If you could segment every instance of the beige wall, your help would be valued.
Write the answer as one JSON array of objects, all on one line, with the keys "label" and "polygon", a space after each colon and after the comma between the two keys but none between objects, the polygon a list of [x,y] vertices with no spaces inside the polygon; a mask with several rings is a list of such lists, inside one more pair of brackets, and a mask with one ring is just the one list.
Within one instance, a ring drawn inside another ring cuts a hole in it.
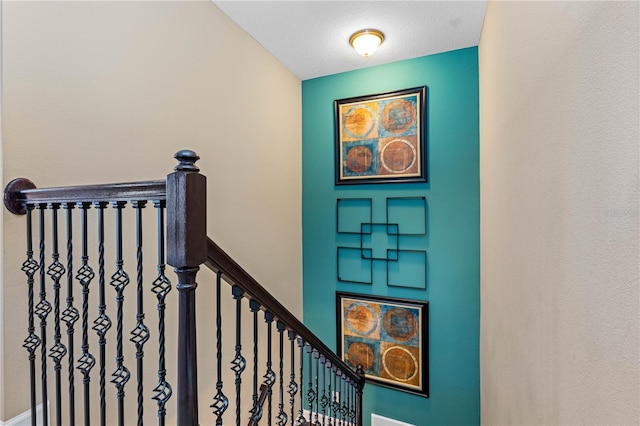
[{"label": "beige wall", "polygon": [[[2,107],[2,163],[4,184],[18,175],[28,177],[40,187],[162,178],[174,168],[173,154],[181,148],[192,148],[202,156],[199,166],[208,179],[208,233],[299,317],[301,313],[301,90],[300,81],[222,13],[212,2],[3,2],[2,29],[3,88]],[[0,408],[0,419],[8,419],[28,409],[27,374],[27,352],[20,346],[26,334],[24,275],[18,269],[24,258],[23,219],[3,211],[2,333],[4,344],[0,369],[4,394]],[[199,310],[210,321],[211,286],[199,286]],[[155,417],[153,404],[147,411],[151,423]],[[149,325],[157,323],[154,315],[148,314]],[[201,327],[204,333],[214,322],[208,322]],[[132,379],[129,393],[136,389]],[[149,312],[156,310],[149,300]]]},{"label": "beige wall", "polygon": [[481,115],[481,368],[482,423],[500,425],[640,425],[639,328],[639,104],[639,2],[489,2],[479,47]]}]

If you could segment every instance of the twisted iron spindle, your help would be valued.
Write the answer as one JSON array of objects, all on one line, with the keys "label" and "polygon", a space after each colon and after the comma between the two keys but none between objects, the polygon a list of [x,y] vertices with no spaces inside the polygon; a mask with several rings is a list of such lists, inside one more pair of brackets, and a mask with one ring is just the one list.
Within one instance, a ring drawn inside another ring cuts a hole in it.
[{"label": "twisted iron spindle", "polygon": [[115,260],[116,271],[111,277],[110,285],[114,287],[116,291],[116,304],[117,308],[116,329],[117,340],[116,343],[116,369],[112,374],[112,378],[111,383],[115,384],[117,391],[116,397],[118,402],[118,419],[119,425],[124,425],[124,399],[125,393],[124,388],[130,377],[130,373],[124,364],[123,345],[123,320],[124,288],[129,284],[129,278],[123,267],[122,240],[122,210],[126,203],[121,201],[113,202],[113,206],[116,210],[116,262]]},{"label": "twisted iron spindle", "polygon": [[285,324],[278,320],[276,326],[279,336],[279,369],[278,410],[278,414],[276,418],[278,426],[284,426],[287,422],[288,418],[284,410],[283,388],[284,384],[283,370],[284,342],[284,338]]},{"label": "twisted iron spindle", "polygon": [[307,400],[309,408],[309,423],[312,423],[313,404],[315,400],[315,391],[313,385],[313,355],[314,351],[311,345],[307,345],[308,369],[309,376],[308,381],[309,379],[307,390]]},{"label": "twisted iron spindle", "polygon": [[241,376],[246,366],[246,361],[241,352],[242,348],[241,341],[241,304],[244,292],[240,287],[234,286],[232,288],[232,295],[236,302],[236,334],[235,355],[233,360],[231,369],[235,374],[236,404],[236,426],[240,426],[241,418],[241,413],[240,409],[241,401]]},{"label": "twisted iron spindle", "polygon": [[322,413],[323,419],[322,426],[326,426],[327,418],[327,414],[326,410],[329,399],[326,392],[327,390],[326,372],[327,368],[327,361],[324,355],[320,356],[320,361],[322,365],[322,395],[320,399],[320,404],[322,408]]},{"label": "twisted iron spindle", "polygon": [[316,368],[315,375],[315,392],[314,399],[316,407],[314,414],[314,426],[321,426],[318,420],[319,408],[319,363],[320,365],[319,356],[319,352],[316,350],[314,350],[314,356]]},{"label": "twisted iron spindle", "polygon": [[35,352],[40,343],[39,337],[35,334],[34,315],[34,293],[33,289],[34,283],[34,276],[40,267],[33,257],[33,248],[32,215],[33,205],[26,205],[26,254],[27,258],[23,263],[21,269],[25,273],[27,278],[28,300],[28,335],[24,341],[23,346],[28,352],[30,384],[31,420],[32,426],[36,426],[36,380],[35,363],[36,357]]},{"label": "twisted iron spindle", "polygon": [[84,426],[90,426],[90,371],[95,364],[95,357],[89,352],[88,333],[88,321],[89,315],[88,310],[89,300],[90,284],[95,275],[88,263],[89,258],[88,253],[88,221],[87,212],[92,203],[79,203],[77,206],[81,208],[82,246],[81,267],[78,269],[76,277],[82,286],[82,294],[83,298],[82,307],[82,332],[81,357],[78,361],[77,367],[83,375],[84,395]]},{"label": "twisted iron spindle", "polygon": [[65,267],[59,262],[58,239],[58,211],[60,207],[60,203],[51,203],[49,206],[51,210],[51,220],[52,228],[51,232],[52,242],[52,262],[47,271],[53,282],[54,298],[54,344],[50,351],[49,356],[54,361],[55,385],[56,425],[61,426],[62,422],[62,406],[61,375],[61,363],[62,359],[67,353],[66,347],[61,342],[60,319],[60,280],[65,272]]},{"label": "twisted iron spindle", "polygon": [[253,405],[250,411],[251,416],[250,420],[254,425],[258,423],[262,416],[262,409],[258,401],[258,327],[258,319],[257,314],[260,308],[260,304],[254,300],[250,300],[249,303],[250,309],[253,314],[253,338],[254,342],[253,349],[253,393],[252,395]]},{"label": "twisted iron spindle", "polygon": [[63,205],[66,210],[67,242],[67,288],[66,307],[62,314],[62,319],[65,323],[67,327],[68,370],[69,390],[69,426],[75,426],[75,402],[74,369],[74,325],[79,318],[79,313],[73,304],[74,300],[73,295],[73,233],[73,221],[72,212],[75,204],[70,202]]},{"label": "twisted iron spindle", "polygon": [[333,386],[333,390],[334,394],[332,395],[330,404],[331,408],[332,417],[334,421],[335,426],[339,425],[339,404],[338,399],[339,401],[340,395],[339,390],[337,386],[337,378],[340,372],[335,365],[332,366]]},{"label": "twisted iron spindle", "polygon": [[344,398],[343,388],[342,371],[339,369],[337,373],[338,379],[336,391],[337,389],[339,396],[336,406],[336,412],[338,416],[340,426],[344,426],[344,420],[342,412],[342,405]]},{"label": "twisted iron spindle", "polygon": [[335,373],[335,366],[328,362],[329,375],[328,386],[328,399],[327,404],[329,416],[328,422],[329,426],[333,426],[333,415],[334,417],[333,408],[333,401],[334,399],[332,389],[332,378]]},{"label": "twisted iron spindle", "polygon": [[264,383],[267,387],[268,411],[267,422],[268,420],[268,426],[271,426],[272,408],[272,389],[276,379],[276,375],[272,368],[272,324],[275,316],[269,311],[265,311],[264,317],[267,325],[267,354],[266,371],[263,377],[265,379]]},{"label": "twisted iron spindle", "polygon": [[131,332],[130,341],[134,343],[136,348],[137,392],[137,426],[143,426],[143,369],[144,345],[149,339],[150,335],[148,327],[144,323],[143,284],[143,244],[142,221],[142,209],[146,206],[146,201],[132,201],[132,206],[135,210],[136,216],[136,249],[137,271],[137,301],[136,326]]},{"label": "twisted iron spindle", "polygon": [[299,349],[299,353],[300,367],[299,372],[300,377],[299,382],[300,382],[299,397],[299,411],[298,416],[296,419],[296,426],[306,426],[306,421],[303,414],[304,396],[304,350],[305,342],[300,336],[297,340]]},{"label": "twisted iron spindle", "polygon": [[209,407],[214,408],[213,412],[216,416],[216,425],[221,426],[224,413],[228,407],[228,398],[223,394],[222,367],[222,327],[221,304],[221,280],[222,274],[219,270],[216,277],[216,337],[217,351],[216,355],[217,361],[217,379],[216,386],[217,392],[214,398],[214,402]]},{"label": "twisted iron spindle", "polygon": [[[44,211],[46,208],[46,204],[38,204],[37,207],[39,211],[39,273],[40,283],[39,302],[36,306],[35,312],[38,316],[40,320],[41,362],[41,369],[42,401],[48,401],[47,394],[47,368],[46,357],[47,353],[46,344],[46,332],[47,324],[46,320],[48,315],[52,309],[51,305],[46,299],[45,274],[45,222]],[[48,415],[47,410],[42,410],[43,425],[48,425]]]},{"label": "twisted iron spindle", "polygon": [[290,342],[290,379],[287,392],[289,395],[290,399],[289,399],[291,414],[290,418],[292,423],[294,422],[295,418],[295,397],[298,390],[298,386],[295,380],[295,345],[296,333],[292,330],[288,330],[288,338]]},{"label": "twisted iron spindle", "polygon": [[110,329],[112,324],[110,319],[106,314],[105,279],[105,273],[104,222],[104,210],[108,203],[106,202],[95,202],[94,204],[98,213],[98,278],[99,282],[98,293],[98,316],[94,321],[92,328],[98,334],[99,356],[99,372],[100,412],[100,425],[105,426],[106,422],[106,333]]},{"label": "twisted iron spindle", "polygon": [[165,275],[165,235],[164,214],[166,203],[164,200],[156,200],[153,205],[157,210],[157,233],[158,237],[157,258],[157,268],[158,274],[155,280],[153,281],[151,290],[156,294],[157,300],[159,339],[158,383],[154,389],[152,398],[157,402],[158,408],[158,418],[159,426],[164,426],[165,422],[166,412],[165,406],[172,393],[172,389],[170,385],[166,380],[165,351],[165,299],[171,288],[171,283]]},{"label": "twisted iron spindle", "polygon": [[345,424],[346,424],[347,416],[347,399],[348,401],[347,395],[346,376],[343,372],[341,384],[342,383],[341,389],[342,388],[341,406],[341,410],[342,418]]}]

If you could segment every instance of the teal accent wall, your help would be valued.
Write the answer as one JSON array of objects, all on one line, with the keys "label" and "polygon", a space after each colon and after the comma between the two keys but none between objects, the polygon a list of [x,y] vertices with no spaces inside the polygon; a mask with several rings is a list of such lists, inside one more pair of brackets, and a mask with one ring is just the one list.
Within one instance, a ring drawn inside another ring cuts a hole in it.
[{"label": "teal accent wall", "polygon": [[[304,323],[331,347],[336,349],[336,320],[335,291],[344,291],[429,301],[429,333],[430,397],[426,398],[367,383],[364,395],[364,422],[369,425],[371,412],[417,425],[476,425],[480,423],[479,355],[480,281],[479,228],[479,104],[478,50],[474,47],[303,81],[302,88],[303,164],[302,168],[303,272],[303,301]],[[427,85],[427,107],[428,183],[384,184],[334,186],[334,100],[416,87]],[[427,236],[421,240],[419,248],[428,252],[426,290],[386,286],[383,264],[375,264],[372,285],[337,282],[336,248],[343,237],[336,234],[336,202],[338,198],[361,197],[374,199],[374,222],[383,214],[385,198],[400,196],[425,196],[427,201]]]}]

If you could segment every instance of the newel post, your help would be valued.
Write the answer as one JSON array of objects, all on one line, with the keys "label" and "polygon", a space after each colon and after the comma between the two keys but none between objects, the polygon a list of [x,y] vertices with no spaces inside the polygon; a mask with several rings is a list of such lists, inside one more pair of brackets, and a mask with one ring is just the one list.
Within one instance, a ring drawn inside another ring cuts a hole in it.
[{"label": "newel post", "polygon": [[166,181],[167,215],[167,263],[175,268],[178,279],[176,287],[178,291],[178,343],[177,392],[178,426],[198,426],[197,358],[196,349],[196,315],[195,292],[197,286],[196,277],[200,264],[205,263],[207,242],[206,225],[206,177],[199,173],[199,169],[194,163],[200,158],[195,152],[188,150],[181,150],[174,156],[179,162],[174,173],[169,174]]}]

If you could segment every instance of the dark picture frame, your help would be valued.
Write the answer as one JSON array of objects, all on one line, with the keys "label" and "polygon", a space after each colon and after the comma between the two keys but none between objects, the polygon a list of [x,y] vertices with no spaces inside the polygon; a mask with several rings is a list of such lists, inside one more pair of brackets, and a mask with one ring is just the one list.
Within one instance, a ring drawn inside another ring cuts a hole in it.
[{"label": "dark picture frame", "polygon": [[371,383],[426,397],[429,397],[428,332],[428,302],[343,292],[336,292],[337,331],[337,352],[348,365],[355,369],[361,363],[365,372],[365,379]]},{"label": "dark picture frame", "polygon": [[414,88],[385,93],[341,99],[334,102],[335,122],[335,185],[405,182],[427,182],[426,117],[426,85]]}]

